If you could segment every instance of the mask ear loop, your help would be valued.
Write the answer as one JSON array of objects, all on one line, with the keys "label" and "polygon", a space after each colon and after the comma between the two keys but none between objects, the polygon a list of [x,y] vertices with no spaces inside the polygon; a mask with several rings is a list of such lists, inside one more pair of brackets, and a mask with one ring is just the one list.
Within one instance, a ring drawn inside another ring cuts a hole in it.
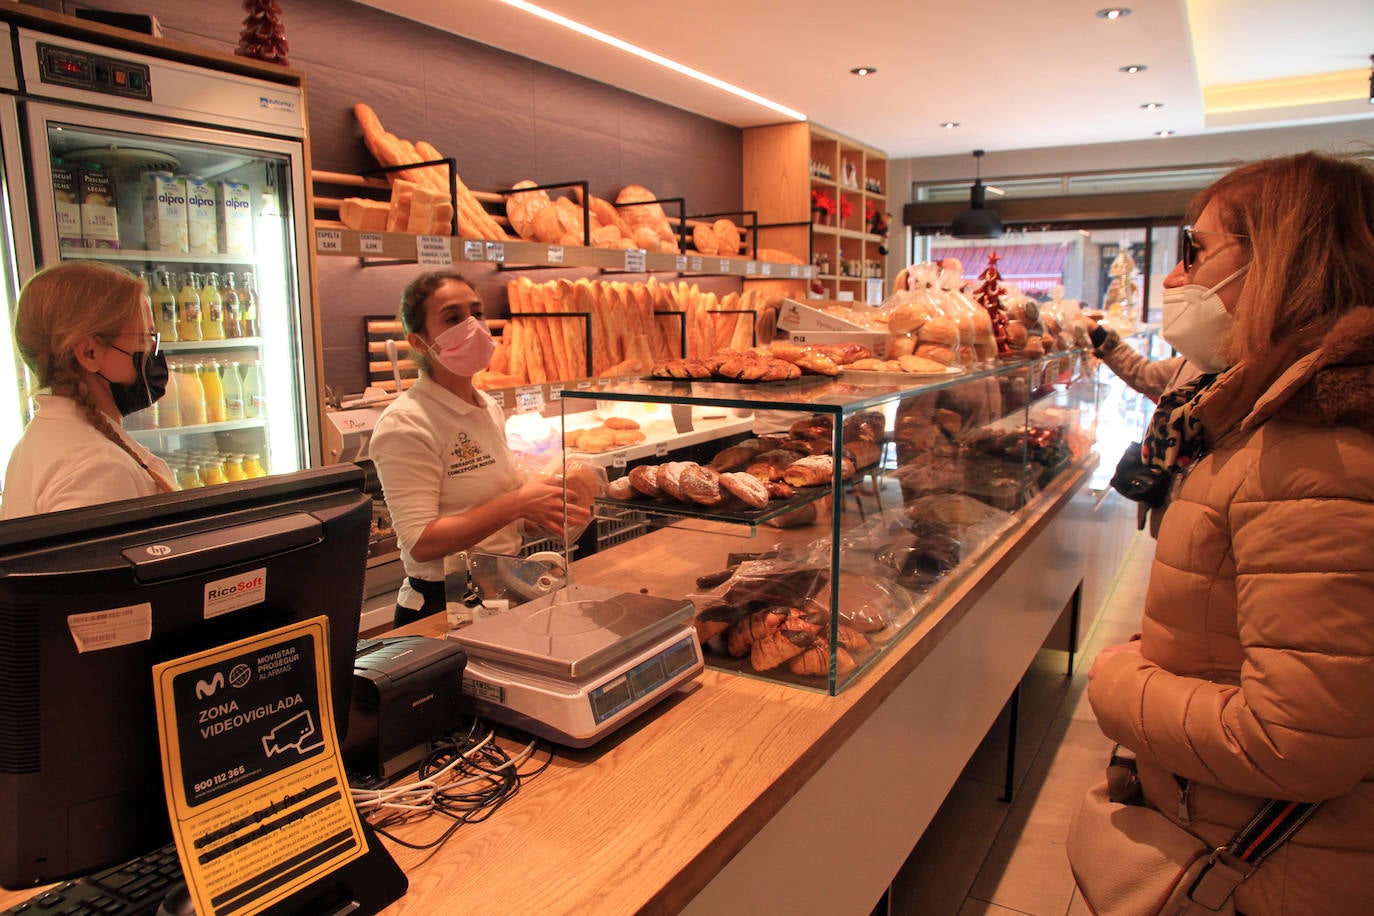
[{"label": "mask ear loop", "polygon": [[1248,262],[1240,267],[1232,273],[1209,289],[1208,293],[1214,295],[1222,288],[1247,271],[1250,265]]}]

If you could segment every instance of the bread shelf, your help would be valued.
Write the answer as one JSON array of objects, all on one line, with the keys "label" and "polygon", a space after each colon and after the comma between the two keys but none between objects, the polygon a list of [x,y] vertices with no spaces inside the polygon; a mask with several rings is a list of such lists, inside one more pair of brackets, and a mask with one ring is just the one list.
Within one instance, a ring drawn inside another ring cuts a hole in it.
[{"label": "bread shelf", "polygon": [[365,262],[414,263],[437,267],[460,262],[479,262],[521,267],[584,268],[633,273],[671,272],[755,278],[811,279],[816,269],[810,265],[725,257],[555,245],[511,240],[477,240],[447,236],[424,236],[392,232],[364,232],[350,229],[316,227],[315,248],[317,255],[361,258]]}]

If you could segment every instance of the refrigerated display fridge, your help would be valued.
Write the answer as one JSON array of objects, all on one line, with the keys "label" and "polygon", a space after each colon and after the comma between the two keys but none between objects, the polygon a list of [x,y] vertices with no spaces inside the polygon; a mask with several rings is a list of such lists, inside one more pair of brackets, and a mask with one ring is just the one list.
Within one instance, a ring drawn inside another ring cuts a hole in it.
[{"label": "refrigerated display fridge", "polygon": [[[130,434],[169,462],[183,487],[293,470],[321,464],[320,383],[308,244],[304,94],[298,74],[277,82],[216,65],[215,55],[193,60],[183,45],[163,57],[158,41],[108,41],[109,30],[71,33],[0,21],[0,140],[4,146],[5,232],[0,252],[9,334],[17,287],[37,268],[78,258],[108,262],[145,277],[163,347],[173,370],[167,395],[154,407],[124,419]],[[27,373],[7,345],[0,360],[0,445],[6,456],[31,414]]]}]

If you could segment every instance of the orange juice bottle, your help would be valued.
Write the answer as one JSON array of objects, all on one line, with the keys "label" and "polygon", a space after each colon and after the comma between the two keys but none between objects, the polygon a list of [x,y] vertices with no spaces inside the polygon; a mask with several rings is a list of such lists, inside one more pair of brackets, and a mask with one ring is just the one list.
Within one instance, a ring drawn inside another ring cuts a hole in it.
[{"label": "orange juice bottle", "polygon": [[198,363],[180,362],[176,364],[177,385],[180,396],[180,418],[183,426],[201,425],[207,422],[207,411],[204,387],[200,378],[200,367]]},{"label": "orange juice bottle", "polygon": [[174,428],[182,425],[181,414],[179,379],[180,373],[170,366],[173,371],[169,371],[166,388],[163,397],[156,403],[159,410],[159,427],[164,428]]},{"label": "orange juice bottle", "polygon": [[204,396],[206,422],[212,423],[223,422],[226,418],[225,394],[218,363],[213,360],[207,360],[199,366],[198,373]]},{"label": "orange juice bottle", "polygon": [[201,324],[202,338],[208,340],[225,339],[223,301],[218,288],[219,280],[217,273],[211,272],[200,276],[199,298],[201,306]]},{"label": "orange juice bottle", "polygon": [[246,454],[243,463],[243,469],[248,478],[261,478],[266,476],[266,470],[261,463],[259,454]]},{"label": "orange juice bottle", "polygon": [[243,467],[243,454],[232,453],[225,456],[224,469],[227,480],[232,482],[244,480],[247,476]]},{"label": "orange juice bottle", "polygon": [[201,317],[201,305],[198,287],[198,275],[193,272],[188,272],[182,275],[182,284],[176,296],[179,310],[178,321],[178,339],[182,341],[202,340]]},{"label": "orange juice bottle", "polygon": [[152,272],[153,282],[149,294],[157,328],[163,343],[178,341],[178,308],[176,294],[172,288],[170,272],[165,268],[159,268]]},{"label": "orange juice bottle", "polygon": [[236,285],[235,278],[232,272],[226,271],[223,275],[220,282],[220,293],[223,304],[223,325],[226,338],[238,338],[243,336],[241,320],[241,300]]},{"label": "orange juice bottle", "polygon": [[181,466],[178,472],[178,485],[183,490],[202,487],[205,485],[201,475],[199,465],[192,463]]},{"label": "orange juice bottle", "polygon": [[218,459],[213,459],[202,465],[202,478],[207,486],[227,483],[228,479],[226,475],[223,461]]}]

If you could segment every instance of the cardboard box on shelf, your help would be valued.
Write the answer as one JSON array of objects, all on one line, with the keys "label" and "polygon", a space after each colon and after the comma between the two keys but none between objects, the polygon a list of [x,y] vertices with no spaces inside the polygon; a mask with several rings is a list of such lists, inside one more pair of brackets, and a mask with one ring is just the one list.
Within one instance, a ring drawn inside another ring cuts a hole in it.
[{"label": "cardboard box on shelf", "polygon": [[221,252],[229,255],[251,257],[253,250],[253,227],[251,198],[249,186],[241,182],[222,180],[217,184],[216,213]]},{"label": "cardboard box on shelf", "polygon": [[792,299],[784,299],[778,313],[777,326],[783,330],[823,330],[872,332],[873,328],[862,323],[862,319],[876,312],[872,307],[848,301],[826,300],[812,300],[805,302]]},{"label": "cardboard box on shelf", "polygon": [[219,183],[195,177],[187,177],[186,183],[188,247],[191,254],[218,254],[220,250],[216,209]]},{"label": "cardboard box on shelf", "polygon": [[186,179],[175,177],[169,172],[147,172],[142,175],[143,205],[143,218],[145,234],[145,247],[150,250],[174,253],[187,253],[189,248],[186,204]]},{"label": "cardboard box on shelf", "polygon": [[111,176],[105,172],[92,169],[77,169],[75,175],[81,207],[81,234],[86,248],[100,248],[117,249],[121,247],[119,234],[115,184]]},{"label": "cardboard box on shelf", "polygon": [[59,244],[59,248],[80,248],[84,247],[80,201],[74,170],[66,166],[54,164],[52,168],[52,176]]}]

